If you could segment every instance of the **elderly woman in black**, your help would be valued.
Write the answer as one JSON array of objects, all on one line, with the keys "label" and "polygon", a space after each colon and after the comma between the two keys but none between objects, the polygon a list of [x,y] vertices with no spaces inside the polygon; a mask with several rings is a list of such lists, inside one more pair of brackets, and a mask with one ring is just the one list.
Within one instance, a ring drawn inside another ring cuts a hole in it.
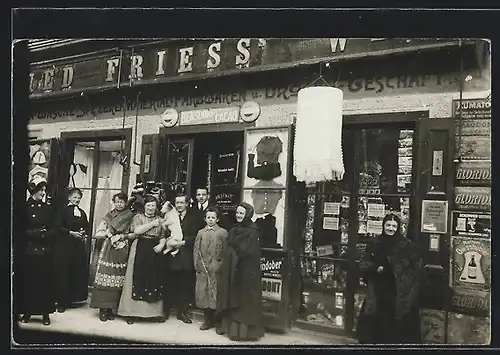
[{"label": "elderly woman in black", "polygon": [[27,208],[26,229],[20,244],[20,251],[18,255],[17,272],[16,284],[18,284],[16,301],[18,314],[23,314],[20,322],[27,323],[32,315],[42,315],[43,325],[50,325],[49,314],[55,312],[55,304],[52,283],[53,279],[52,248],[53,240],[49,231],[51,227],[53,218],[50,206],[42,201],[46,193],[47,181],[37,176],[29,184],[28,189],[31,196],[27,199]]},{"label": "elderly woman in black", "polygon": [[87,244],[90,234],[90,225],[85,211],[79,207],[80,202],[83,196],[83,192],[77,188],[73,188],[69,190],[68,199],[68,204],[58,214],[56,221],[58,231],[54,250],[56,273],[55,283],[57,310],[62,313],[74,303],[86,301],[88,296],[88,261]]},{"label": "elderly woman in black", "polygon": [[401,234],[401,220],[395,214],[387,214],[383,221],[383,233],[367,246],[364,258],[360,264],[360,270],[368,285],[366,297],[363,303],[357,324],[357,335],[360,343],[384,344],[407,343],[421,343],[419,310],[418,306],[419,288],[420,259],[417,246]]},{"label": "elderly woman in black", "polygon": [[259,228],[251,219],[254,213],[253,207],[247,203],[240,203],[236,210],[236,225],[229,231],[227,239],[227,246],[225,250],[223,262],[219,271],[217,309],[218,317],[223,319],[217,329],[217,334],[227,334],[231,340],[255,340],[261,338],[264,334],[262,318],[261,274],[260,265],[260,242],[261,232]]}]

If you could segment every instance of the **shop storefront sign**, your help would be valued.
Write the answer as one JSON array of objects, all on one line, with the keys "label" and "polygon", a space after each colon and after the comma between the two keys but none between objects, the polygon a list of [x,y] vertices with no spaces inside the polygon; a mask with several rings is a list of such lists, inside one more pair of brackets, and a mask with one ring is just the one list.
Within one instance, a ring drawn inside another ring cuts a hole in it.
[{"label": "shop storefront sign", "polygon": [[239,107],[231,107],[229,108],[213,109],[209,109],[189,111],[182,111],[180,118],[180,125],[192,125],[205,124],[224,123],[239,122]]},{"label": "shop storefront sign", "polygon": [[[460,140],[456,137],[456,148],[459,153],[462,160],[491,160],[491,137],[481,136],[464,136],[460,138]],[[458,145],[460,145],[460,150],[458,146]]]},{"label": "shop storefront sign", "polygon": [[491,286],[491,247],[490,240],[484,239],[474,239],[466,237],[452,237],[453,250],[452,271],[452,286],[467,289],[485,291],[489,291]]},{"label": "shop storefront sign", "polygon": [[276,257],[278,256],[272,257],[261,257],[262,286],[262,295],[263,299],[274,301],[282,301],[282,294],[283,278],[282,273],[284,266],[284,256]]},{"label": "shop storefront sign", "polygon": [[422,207],[421,232],[427,233],[444,234],[447,232],[448,210],[448,201],[422,200]]},{"label": "shop storefront sign", "polygon": [[483,211],[487,212],[491,211],[491,188],[487,187],[466,187],[460,186],[454,188],[454,201],[455,205],[454,210],[475,211]]},{"label": "shop storefront sign", "polygon": [[455,178],[456,185],[461,186],[482,186],[484,187],[491,186],[491,161],[463,161],[458,164],[456,169]]},{"label": "shop storefront sign", "polygon": [[172,108],[167,108],[161,115],[162,120],[162,124],[166,127],[172,127],[176,125],[179,121],[179,115],[178,111]]},{"label": "shop storefront sign", "polygon": [[463,100],[461,105],[460,104],[460,100],[453,100],[453,117],[460,117],[460,107],[461,107],[461,117],[464,119],[491,118],[491,100],[485,99],[467,99]]},{"label": "shop storefront sign", "polygon": [[473,237],[484,238],[491,239],[491,214],[481,213],[477,213],[453,211],[452,214],[452,236],[460,236]]},{"label": "shop storefront sign", "polygon": [[[306,79],[290,79],[290,82],[274,85],[255,87],[221,89],[221,86],[199,88],[195,90],[180,92],[176,90],[175,94],[167,93],[162,91],[144,92],[140,95],[138,104],[135,96],[127,98],[125,105],[122,96],[110,97],[105,101],[99,102],[92,101],[90,106],[86,101],[81,99],[67,100],[59,102],[55,105],[47,104],[35,104],[32,111],[31,120],[39,122],[67,121],[91,119],[103,119],[123,116],[123,111],[130,112],[138,111],[140,115],[160,115],[168,108],[174,108],[180,112],[199,109],[229,107],[243,107],[252,101],[260,105],[292,102],[296,100],[298,91],[309,83]],[[400,95],[419,92],[434,93],[457,89],[456,83],[459,73],[436,74],[432,73],[403,73],[399,75],[395,75],[384,72],[385,69],[380,69],[378,74],[371,76],[351,76],[343,78],[324,78],[330,84],[342,90],[346,100],[370,97]]]},{"label": "shop storefront sign", "polygon": [[299,39],[262,39],[240,38],[188,41],[169,41],[153,43],[125,51],[121,57],[119,51],[111,50],[108,56],[91,56],[81,57],[72,62],[64,61],[56,61],[33,67],[30,73],[30,89],[34,96],[42,96],[48,93],[83,91],[84,89],[113,87],[120,83],[121,87],[131,85],[131,79],[135,84],[165,82],[194,78],[199,78],[241,71],[258,71],[290,67],[300,64],[312,63],[324,60],[334,60],[412,51],[428,48],[447,46],[457,46],[457,42],[444,39],[386,39],[374,41],[370,39],[323,38]]},{"label": "shop storefront sign", "polygon": [[472,290],[454,287],[452,289],[451,310],[455,312],[478,316],[489,316],[490,306],[490,293],[485,291]]},{"label": "shop storefront sign", "polygon": [[455,133],[464,136],[484,136],[491,137],[491,119],[489,118],[487,119],[469,119],[455,120],[456,126]]},{"label": "shop storefront sign", "polygon": [[248,101],[243,103],[240,109],[240,116],[242,121],[248,123],[250,123],[256,121],[259,116],[261,112],[261,108],[259,104],[257,102],[253,101]]}]

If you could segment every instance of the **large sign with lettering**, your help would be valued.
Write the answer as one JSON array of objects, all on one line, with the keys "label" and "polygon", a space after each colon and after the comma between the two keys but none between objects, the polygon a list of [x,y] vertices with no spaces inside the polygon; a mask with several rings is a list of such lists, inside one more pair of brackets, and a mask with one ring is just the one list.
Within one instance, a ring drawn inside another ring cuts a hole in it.
[{"label": "large sign with lettering", "polygon": [[491,286],[491,247],[490,240],[484,239],[474,239],[466,237],[452,237],[453,250],[452,271],[452,286],[467,289],[485,291],[489,291]]},{"label": "large sign with lettering", "polygon": [[487,99],[463,99],[460,106],[460,100],[453,100],[453,117],[460,117],[460,113],[462,119],[482,119],[487,118],[491,119],[491,100]]},{"label": "large sign with lettering", "polygon": [[491,137],[481,136],[463,136],[459,140],[457,136],[456,143],[456,148],[459,153],[462,160],[491,160]]},{"label": "large sign with lettering", "polygon": [[456,185],[461,186],[491,186],[491,161],[461,161],[458,165],[455,172],[455,181]]},{"label": "large sign with lettering", "polygon": [[[135,95],[127,97],[125,104],[122,95],[110,96],[99,99],[86,99],[81,97],[50,103],[34,103],[32,113],[31,120],[42,123],[48,122],[114,118],[123,116],[123,110],[129,115],[133,115],[137,112],[140,116],[153,115],[160,116],[168,108],[174,108],[181,113],[186,111],[213,108],[242,107],[246,102],[253,101],[263,105],[295,102],[299,90],[310,82],[302,77],[294,78],[285,77],[280,83],[273,80],[248,82],[244,88],[233,82],[226,85],[225,78],[218,79],[219,83],[208,83],[201,88],[195,89],[195,87],[166,90],[159,90],[143,91],[139,98],[138,104]],[[325,76],[326,81],[343,91],[345,100],[369,97],[386,96],[415,93],[439,93],[458,90],[457,82],[460,73],[445,73],[441,74],[427,73],[409,73],[396,75],[381,68],[378,74],[362,77],[352,75],[347,72],[346,77],[338,78]]]},{"label": "large sign with lettering", "polygon": [[471,187],[459,186],[454,188],[454,208],[452,208],[456,210],[471,211],[478,211],[491,212],[491,188],[487,187]]},{"label": "large sign with lettering", "polygon": [[455,236],[474,237],[491,239],[491,214],[453,211],[452,214],[452,235]]},{"label": "large sign with lettering", "polygon": [[67,59],[33,66],[30,75],[30,87],[33,97],[45,96],[50,93],[64,92],[79,92],[91,88],[103,88],[128,86],[140,84],[176,81],[180,79],[198,78],[243,71],[258,71],[290,67],[300,64],[309,64],[326,60],[339,60],[345,58],[363,57],[369,55],[396,53],[443,46],[458,46],[457,40],[435,39],[349,39],[343,38],[269,39],[241,38],[239,39],[224,39],[185,41],[175,41],[169,40],[147,44],[122,51],[116,50],[97,57],[85,56],[68,63]]}]

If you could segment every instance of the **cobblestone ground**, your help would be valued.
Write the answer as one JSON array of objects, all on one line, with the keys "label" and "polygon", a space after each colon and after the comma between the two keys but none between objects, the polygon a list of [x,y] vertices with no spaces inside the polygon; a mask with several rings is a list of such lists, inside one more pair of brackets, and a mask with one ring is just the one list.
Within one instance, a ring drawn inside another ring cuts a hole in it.
[{"label": "cobblestone ground", "polygon": [[92,336],[108,337],[116,340],[120,339],[144,343],[159,344],[214,345],[249,345],[253,344],[262,345],[317,345],[350,344],[355,340],[345,337],[320,336],[309,332],[293,330],[285,334],[279,334],[267,332],[264,338],[254,342],[234,342],[223,336],[217,335],[214,329],[204,331],[198,330],[202,322],[194,316],[192,325],[183,323],[172,316],[164,323],[137,322],[131,325],[127,324],[124,319],[118,317],[112,321],[102,322],[98,319],[97,310],[91,309],[86,305],[77,308],[69,309],[63,314],[55,313],[51,316],[51,326],[42,326],[41,317],[33,317],[29,324],[18,323],[21,329]]}]

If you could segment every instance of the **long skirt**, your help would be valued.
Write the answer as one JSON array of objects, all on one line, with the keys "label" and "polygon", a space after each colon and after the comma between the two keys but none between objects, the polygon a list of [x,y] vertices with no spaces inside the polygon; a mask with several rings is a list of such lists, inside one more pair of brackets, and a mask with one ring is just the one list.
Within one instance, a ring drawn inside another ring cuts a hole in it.
[{"label": "long skirt", "polygon": [[16,280],[19,284],[18,293],[18,298],[17,313],[21,314],[40,315],[52,313],[55,311],[55,303],[53,289],[53,267],[51,254],[39,255],[30,255],[24,254],[20,263],[19,276]]},{"label": "long skirt", "polygon": [[107,308],[116,310],[118,307],[126,272],[128,256],[128,243],[123,249],[115,249],[108,237],[104,242],[98,258],[96,274],[94,281],[90,306],[92,308]]},{"label": "long skirt", "polygon": [[246,341],[252,341],[260,339],[264,336],[264,329],[260,326],[250,325],[234,320],[231,315],[231,312],[226,312],[222,316],[221,322],[218,327],[219,332],[226,334],[229,338],[233,340]]},{"label": "long skirt", "polygon": [[82,302],[87,300],[88,296],[88,284],[89,278],[88,255],[86,246],[86,242],[80,241],[75,239],[71,240],[56,241],[56,245],[54,250],[55,264],[55,280],[56,302],[63,307],[68,307],[74,302]]},{"label": "long skirt", "polygon": [[163,317],[163,301],[161,300],[154,302],[148,302],[132,299],[133,275],[138,239],[134,240],[130,249],[125,277],[117,314],[121,316],[131,317],[146,318]]}]

